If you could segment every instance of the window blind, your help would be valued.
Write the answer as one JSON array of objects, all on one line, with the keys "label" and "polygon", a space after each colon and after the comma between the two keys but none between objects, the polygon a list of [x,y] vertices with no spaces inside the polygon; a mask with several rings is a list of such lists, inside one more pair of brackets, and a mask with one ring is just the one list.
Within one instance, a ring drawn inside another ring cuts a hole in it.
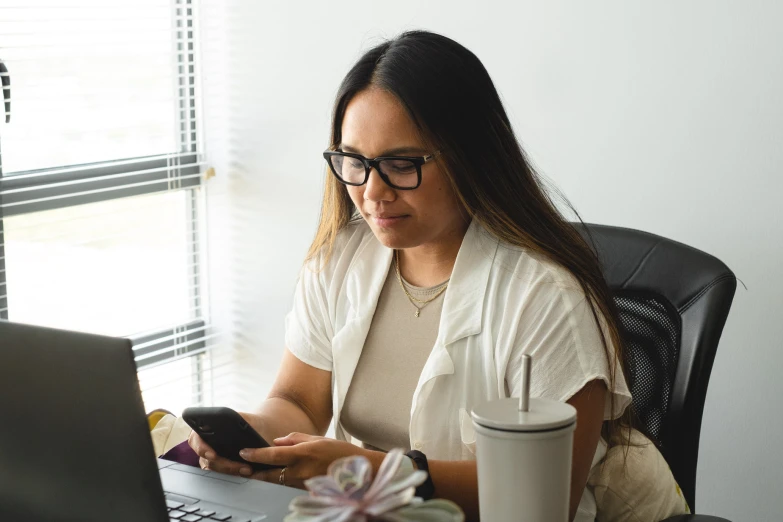
[{"label": "window blind", "polygon": [[212,356],[219,337],[209,322],[205,258],[202,177],[206,166],[199,118],[198,7],[196,0],[0,0],[0,74],[5,118],[0,118],[0,318],[10,320],[131,338],[147,409],[162,407],[176,412],[189,405],[209,402],[211,380],[221,367]]}]

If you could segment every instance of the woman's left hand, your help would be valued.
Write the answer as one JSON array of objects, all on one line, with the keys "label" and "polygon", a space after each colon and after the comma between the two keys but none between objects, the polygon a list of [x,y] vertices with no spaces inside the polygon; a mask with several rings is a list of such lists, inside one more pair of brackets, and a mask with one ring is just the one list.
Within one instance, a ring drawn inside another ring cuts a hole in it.
[{"label": "woman's left hand", "polygon": [[242,458],[250,462],[274,465],[284,469],[275,469],[253,473],[252,478],[272,483],[281,484],[281,475],[284,480],[284,485],[304,489],[304,481],[315,476],[326,475],[329,465],[337,459],[354,455],[360,455],[368,458],[376,471],[384,457],[383,453],[364,449],[349,442],[299,433],[292,433],[287,436],[274,440],[275,447],[242,450],[240,454]]}]

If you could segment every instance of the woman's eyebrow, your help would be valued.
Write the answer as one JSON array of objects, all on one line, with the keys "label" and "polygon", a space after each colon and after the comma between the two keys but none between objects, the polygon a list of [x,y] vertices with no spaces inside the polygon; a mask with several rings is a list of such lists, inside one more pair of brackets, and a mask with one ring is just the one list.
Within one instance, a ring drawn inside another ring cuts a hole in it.
[{"label": "woman's eyebrow", "polygon": [[[423,148],[410,146],[399,147],[383,151],[378,157],[389,156],[397,156],[412,155],[416,156],[421,155],[425,155],[426,153]],[[342,143],[339,148],[345,152],[361,154],[358,149]]]}]

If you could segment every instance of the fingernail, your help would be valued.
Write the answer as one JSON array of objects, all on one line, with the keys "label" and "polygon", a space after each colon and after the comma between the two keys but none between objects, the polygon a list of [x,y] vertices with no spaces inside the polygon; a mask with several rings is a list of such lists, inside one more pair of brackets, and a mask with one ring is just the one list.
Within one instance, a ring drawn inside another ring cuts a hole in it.
[{"label": "fingernail", "polygon": [[241,450],[240,449],[239,455],[243,458],[247,458],[247,457],[249,454],[249,452],[245,449]]},{"label": "fingernail", "polygon": [[248,476],[252,473],[252,470],[250,468],[244,467],[239,470],[241,475]]},{"label": "fingernail", "polygon": [[205,454],[205,458],[206,458],[209,460],[214,460],[216,456],[213,452],[209,451],[208,450]]}]

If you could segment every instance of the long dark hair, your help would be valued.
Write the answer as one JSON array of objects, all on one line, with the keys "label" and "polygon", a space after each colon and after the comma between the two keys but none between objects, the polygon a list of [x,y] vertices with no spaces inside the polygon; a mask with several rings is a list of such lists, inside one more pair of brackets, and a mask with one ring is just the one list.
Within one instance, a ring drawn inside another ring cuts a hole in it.
[{"label": "long dark hair", "polygon": [[[449,38],[426,31],[410,31],[377,46],[365,53],[346,75],[337,94],[333,115],[331,145],[336,148],[341,144],[341,127],[347,105],[357,93],[370,87],[383,89],[398,98],[418,127],[425,142],[433,150],[441,150],[440,163],[466,213],[503,242],[540,254],[568,270],[580,285],[590,305],[594,318],[599,325],[609,363],[611,387],[614,386],[617,364],[622,366],[628,376],[625,354],[620,340],[614,303],[596,254],[574,225],[560,213],[522,150],[490,76],[480,61],[472,52]],[[329,258],[337,233],[352,220],[360,219],[345,187],[331,176],[327,176],[319,227],[308,255],[308,261],[324,254]],[[621,436],[620,426],[630,427],[631,419],[629,412],[622,417],[604,424],[604,436],[611,442],[628,438]]]}]

